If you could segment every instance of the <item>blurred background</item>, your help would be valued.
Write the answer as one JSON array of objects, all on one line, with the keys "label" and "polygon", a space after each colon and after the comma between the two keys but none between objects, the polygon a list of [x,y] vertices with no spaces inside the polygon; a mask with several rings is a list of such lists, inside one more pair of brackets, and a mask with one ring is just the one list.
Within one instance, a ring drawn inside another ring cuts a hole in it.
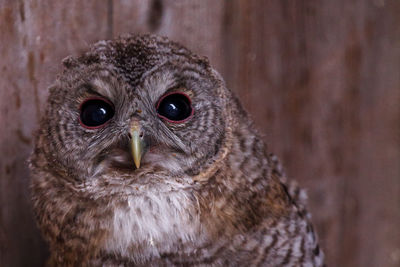
[{"label": "blurred background", "polygon": [[34,222],[29,195],[29,176],[26,161],[33,145],[32,137],[44,108],[48,87],[61,69],[61,60],[70,54],[77,55],[95,41],[115,37],[124,33],[157,33],[178,41],[198,53],[207,56],[250,113],[271,151],[280,157],[290,178],[298,180],[301,186],[308,189],[310,210],[325,253],[328,266],[400,267],[400,0],[315,0],[301,1],[289,0],[263,1],[247,0],[203,1],[167,0],[75,0],[63,1],[41,0],[0,0],[0,247],[0,266],[43,266],[47,253]]}]

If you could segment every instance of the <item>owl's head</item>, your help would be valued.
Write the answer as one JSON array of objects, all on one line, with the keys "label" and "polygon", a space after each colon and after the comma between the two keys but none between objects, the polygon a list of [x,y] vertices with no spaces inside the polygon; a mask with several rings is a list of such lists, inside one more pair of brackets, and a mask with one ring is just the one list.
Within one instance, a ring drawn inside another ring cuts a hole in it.
[{"label": "owl's head", "polygon": [[147,187],[151,185],[163,190],[172,190],[192,184],[194,180],[223,156],[235,118],[230,112],[237,105],[216,71],[211,68],[207,60],[196,55],[179,45],[161,37],[147,35],[143,36],[131,36],[110,41],[101,41],[94,45],[90,51],[77,58],[70,57],[64,60],[65,69],[51,88],[46,113],[42,120],[35,152],[32,159],[33,165],[59,176],[66,181],[89,188],[93,185],[104,187],[104,194],[126,189],[125,184],[140,191],[142,186]]}]

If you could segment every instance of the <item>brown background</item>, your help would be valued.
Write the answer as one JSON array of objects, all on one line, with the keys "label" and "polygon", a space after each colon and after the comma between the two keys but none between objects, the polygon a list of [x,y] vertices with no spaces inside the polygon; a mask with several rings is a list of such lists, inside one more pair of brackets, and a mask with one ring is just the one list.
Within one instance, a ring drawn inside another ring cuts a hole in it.
[{"label": "brown background", "polygon": [[46,256],[45,248],[35,227],[29,199],[29,178],[26,161],[32,147],[32,136],[46,100],[47,89],[61,68],[60,61],[69,54],[77,54],[94,41],[113,37],[123,33],[153,32],[171,37],[199,53],[208,56],[215,67],[225,78],[228,86],[239,95],[245,107],[251,114],[269,146],[282,160],[290,177],[294,177],[309,191],[310,207],[329,266],[400,266],[400,0],[314,0],[300,1],[278,0],[274,1],[204,0],[200,1],[166,0],[104,1],[0,0],[0,266],[41,266]]}]

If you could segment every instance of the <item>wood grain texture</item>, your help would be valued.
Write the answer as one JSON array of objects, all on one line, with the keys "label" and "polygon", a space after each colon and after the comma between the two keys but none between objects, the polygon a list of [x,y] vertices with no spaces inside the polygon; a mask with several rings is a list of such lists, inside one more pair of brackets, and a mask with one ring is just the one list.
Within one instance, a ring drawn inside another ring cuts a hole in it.
[{"label": "wood grain texture", "polygon": [[236,92],[251,115],[270,149],[281,158],[289,176],[299,181],[302,186],[308,188],[310,207],[327,259],[328,266],[381,266],[394,267],[400,264],[400,116],[400,2],[396,0],[378,0],[244,1],[240,0],[228,1],[116,0],[98,1],[0,0],[0,68],[1,72],[0,87],[0,137],[0,266],[41,266],[46,256],[45,247],[40,239],[34,223],[29,200],[29,178],[25,161],[32,147],[32,135],[47,95],[47,89],[60,67],[60,60],[70,54],[76,55],[94,41],[127,33],[151,32],[165,35],[208,57],[217,70],[221,72],[230,88]]}]

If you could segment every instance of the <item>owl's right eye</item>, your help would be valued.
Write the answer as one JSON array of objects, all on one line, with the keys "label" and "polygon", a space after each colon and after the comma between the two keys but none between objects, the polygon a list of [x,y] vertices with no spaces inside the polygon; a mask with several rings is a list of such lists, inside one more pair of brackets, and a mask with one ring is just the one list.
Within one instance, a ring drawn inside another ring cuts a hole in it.
[{"label": "owl's right eye", "polygon": [[94,129],[98,128],[102,126],[111,119],[114,115],[114,108],[112,104],[108,101],[102,98],[92,98],[86,100],[81,104],[80,111],[80,122],[83,127],[90,129]]}]

